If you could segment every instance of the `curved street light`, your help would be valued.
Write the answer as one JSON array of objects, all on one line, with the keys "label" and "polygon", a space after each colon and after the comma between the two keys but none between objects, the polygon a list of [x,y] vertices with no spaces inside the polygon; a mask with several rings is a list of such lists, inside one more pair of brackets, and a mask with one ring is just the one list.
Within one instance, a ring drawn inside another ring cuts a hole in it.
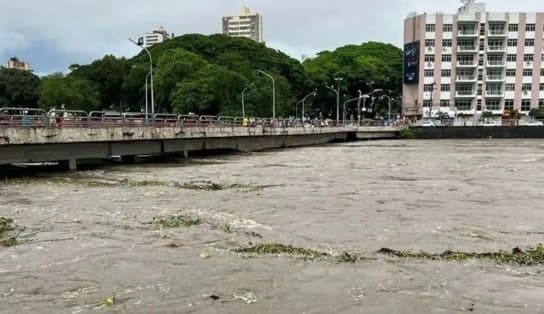
[{"label": "curved street light", "polygon": [[[151,104],[152,114],[154,114],[154,106],[155,102],[154,101],[154,89],[153,70],[153,65],[152,56],[149,50],[141,43],[137,42],[130,38],[129,37],[129,41],[130,41],[144,50],[145,50],[148,55],[150,63],[150,68],[151,94]],[[146,108],[146,118],[148,114],[148,113]]]},{"label": "curved street light", "polygon": [[249,89],[255,85],[255,82],[253,82],[245,88],[244,89],[242,92],[242,117],[245,118],[245,92]]},{"label": "curved street light", "polygon": [[276,109],[275,111],[276,105],[276,100],[275,85],[275,81],[272,75],[261,70],[257,70],[257,72],[262,74],[266,76],[272,80],[273,90],[273,111],[273,118],[275,122],[276,114]]},{"label": "curved street light", "polygon": [[344,127],[346,124],[346,108],[347,104],[354,102],[359,100],[359,97],[355,97],[347,100],[343,103],[343,121]]},{"label": "curved street light", "polygon": [[295,119],[296,117],[296,113],[298,104],[301,103],[302,103],[302,107],[301,116],[302,122],[304,122],[305,106],[305,103],[308,98],[317,95],[317,89],[314,90],[314,91],[304,97],[303,99],[296,103],[295,108]]},{"label": "curved street light", "polygon": [[386,96],[385,94],[381,96],[382,100],[383,98],[387,98],[388,100],[388,124],[392,123],[391,122],[391,97],[387,95]]}]

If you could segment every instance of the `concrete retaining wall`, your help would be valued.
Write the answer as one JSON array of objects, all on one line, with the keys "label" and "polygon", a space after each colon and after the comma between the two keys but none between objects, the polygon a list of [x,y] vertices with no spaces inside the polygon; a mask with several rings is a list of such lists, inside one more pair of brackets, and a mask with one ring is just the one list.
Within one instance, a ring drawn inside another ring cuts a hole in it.
[{"label": "concrete retaining wall", "polygon": [[501,138],[505,139],[512,138],[544,138],[544,127],[504,127],[500,126],[498,127],[458,127],[436,128],[427,128],[421,127],[411,128],[415,133],[415,137],[418,139],[471,139],[494,138]]}]

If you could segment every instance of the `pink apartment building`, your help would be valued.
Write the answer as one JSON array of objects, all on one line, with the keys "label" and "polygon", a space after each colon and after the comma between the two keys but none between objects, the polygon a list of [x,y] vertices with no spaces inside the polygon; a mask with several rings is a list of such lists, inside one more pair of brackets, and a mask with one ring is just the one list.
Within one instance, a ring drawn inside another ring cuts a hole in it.
[{"label": "pink apartment building", "polygon": [[406,18],[404,28],[404,57],[403,114],[411,119],[433,116],[439,112],[448,113],[451,117],[460,113],[478,116],[484,111],[490,111],[498,115],[508,110],[516,109],[523,113],[527,113],[533,108],[544,108],[544,13],[495,13],[487,12],[485,3],[477,3],[473,0],[465,0],[457,14],[411,14]]}]

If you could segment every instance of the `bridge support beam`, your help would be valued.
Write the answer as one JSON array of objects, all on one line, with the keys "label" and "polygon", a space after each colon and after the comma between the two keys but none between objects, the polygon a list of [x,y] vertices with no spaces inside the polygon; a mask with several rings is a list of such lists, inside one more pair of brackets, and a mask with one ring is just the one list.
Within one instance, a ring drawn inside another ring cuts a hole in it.
[{"label": "bridge support beam", "polygon": [[59,161],[59,166],[70,171],[77,171],[77,163],[76,159],[67,159],[69,160],[65,160]]}]

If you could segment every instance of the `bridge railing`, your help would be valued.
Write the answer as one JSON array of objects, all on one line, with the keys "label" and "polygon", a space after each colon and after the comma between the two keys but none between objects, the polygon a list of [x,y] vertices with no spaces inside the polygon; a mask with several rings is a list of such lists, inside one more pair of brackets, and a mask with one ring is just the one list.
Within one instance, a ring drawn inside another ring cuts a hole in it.
[{"label": "bridge railing", "polygon": [[237,127],[260,128],[285,128],[332,127],[349,127],[353,126],[354,121],[341,122],[337,124],[335,120],[321,120],[317,119],[309,120],[276,118],[266,117],[244,117],[200,115],[191,114],[187,115],[180,115],[165,113],[160,113],[152,115],[138,112],[95,111],[89,112],[77,110],[51,110],[47,112],[41,109],[31,108],[0,108],[0,128],[28,127],[41,128],[100,128],[123,127],[143,127],[166,128],[170,127],[189,128],[232,128]]}]

